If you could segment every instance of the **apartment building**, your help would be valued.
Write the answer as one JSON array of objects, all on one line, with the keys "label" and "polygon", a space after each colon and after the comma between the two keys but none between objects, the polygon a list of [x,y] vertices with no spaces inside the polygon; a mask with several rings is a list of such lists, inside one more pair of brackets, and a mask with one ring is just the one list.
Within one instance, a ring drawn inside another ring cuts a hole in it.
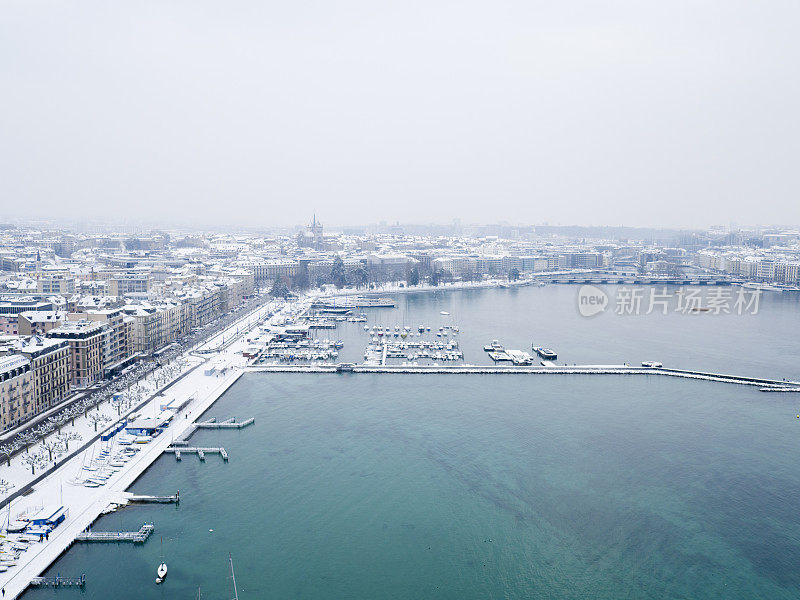
[{"label": "apartment building", "polygon": [[133,321],[133,328],[134,351],[139,354],[150,355],[170,343],[189,333],[191,329],[191,305],[173,301],[166,301],[158,303],[149,303],[145,302],[126,305],[123,309],[124,313]]},{"label": "apartment building", "polygon": [[32,367],[34,391],[34,408],[32,416],[48,409],[62,401],[69,393],[70,374],[69,367],[70,350],[68,341],[62,340],[48,339],[38,336],[33,336],[17,348],[16,352],[29,360]]},{"label": "apartment building", "polygon": [[66,295],[74,293],[75,289],[75,279],[69,276],[55,275],[43,275],[37,278],[37,292],[41,294],[56,295]]},{"label": "apartment building", "polygon": [[46,334],[49,339],[68,341],[69,347],[70,382],[73,387],[82,388],[93,384],[101,380],[104,375],[104,364],[106,356],[106,346],[109,328],[105,322],[97,321],[79,320],[81,321],[67,321],[57,328],[52,329]]},{"label": "apartment building", "polygon": [[278,279],[290,279],[295,277],[298,273],[299,262],[293,260],[268,260],[250,265],[252,270],[255,282],[260,283],[267,281]]},{"label": "apartment building", "polygon": [[18,355],[0,356],[0,430],[5,431],[18,425],[28,419],[35,411],[33,376],[31,362],[26,357]]},{"label": "apartment building", "polygon": [[19,320],[17,315],[0,315],[0,335],[6,335],[11,336],[18,335],[19,332],[18,325]]},{"label": "apartment building", "polygon": [[67,313],[64,311],[29,311],[18,314],[18,335],[23,336],[42,335],[46,334],[49,330],[59,326],[67,319]]},{"label": "apartment building", "polygon": [[121,307],[108,309],[92,309],[81,312],[68,313],[67,321],[81,321],[98,322],[107,325],[107,329],[104,334],[103,347],[103,363],[104,377],[115,373],[131,362],[134,353],[133,326],[133,319],[127,318]]},{"label": "apartment building", "polygon": [[109,287],[108,288],[109,294],[113,296],[122,296],[131,295],[146,296],[150,290],[152,278],[149,273],[116,273],[107,279]]}]

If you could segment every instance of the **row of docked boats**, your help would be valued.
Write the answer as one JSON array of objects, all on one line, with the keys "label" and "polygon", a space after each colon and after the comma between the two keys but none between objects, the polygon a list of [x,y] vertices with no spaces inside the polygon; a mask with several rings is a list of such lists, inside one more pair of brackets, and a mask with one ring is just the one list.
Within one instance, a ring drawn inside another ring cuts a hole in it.
[{"label": "row of docked boats", "polygon": [[397,348],[402,350],[411,349],[447,350],[454,350],[459,348],[458,340],[452,339],[447,341],[429,340],[395,341],[385,341],[381,342],[390,350]]},{"label": "row of docked boats", "polygon": [[[41,535],[24,532],[13,532],[8,528],[0,541],[0,573],[8,571],[12,567],[16,566],[23,552],[27,551],[33,543],[41,541]],[[23,526],[27,525],[23,522]]]},{"label": "row of docked boats", "polygon": [[124,468],[125,464],[135,456],[141,449],[133,445],[138,440],[134,439],[130,440],[119,440],[123,447],[114,452],[107,448],[100,451],[96,457],[92,457],[89,461],[81,465],[79,473],[73,478],[67,481],[70,485],[83,486],[89,488],[95,488],[105,485],[114,474]]},{"label": "row of docked boats", "polygon": [[458,348],[457,340],[450,340],[446,342],[440,342],[433,340],[419,340],[421,341],[396,342],[376,341],[367,346],[364,357],[368,364],[375,364],[383,356],[388,359],[395,358],[400,358],[412,361],[423,359],[446,362],[463,360],[463,354]]},{"label": "row of docked boats", "polygon": [[387,358],[405,358],[412,361],[420,359],[428,359],[440,361],[456,361],[463,360],[463,354],[460,350],[446,351],[433,351],[423,350],[416,352],[407,352],[399,350],[387,351]]},{"label": "row of docked boats", "polygon": [[338,358],[338,351],[344,346],[344,342],[340,340],[318,340],[307,338],[295,340],[273,341],[267,344],[266,349],[258,353],[258,361],[262,362],[269,359],[276,359],[283,362],[304,361],[317,361],[334,360]]},{"label": "row of docked boats", "polygon": [[312,322],[318,321],[339,322],[361,323],[367,321],[367,315],[363,313],[355,314],[350,314],[348,310],[344,313],[334,311],[320,311],[319,314],[304,315],[302,318],[307,321]]},{"label": "row of docked boats", "polygon": [[[398,324],[394,328],[377,326],[370,327],[365,325],[363,330],[373,337],[391,337],[391,336],[404,338],[411,337],[420,337],[425,333],[430,333],[432,328],[428,327],[420,326],[415,333],[410,326],[405,326],[401,329]],[[444,337],[450,335],[455,335],[459,333],[459,328],[456,326],[442,326],[434,333],[439,337]]]},{"label": "row of docked boats", "polygon": [[298,349],[270,349],[259,354],[259,360],[276,359],[283,362],[304,361],[318,361],[333,360],[338,358],[338,351],[334,350]]}]

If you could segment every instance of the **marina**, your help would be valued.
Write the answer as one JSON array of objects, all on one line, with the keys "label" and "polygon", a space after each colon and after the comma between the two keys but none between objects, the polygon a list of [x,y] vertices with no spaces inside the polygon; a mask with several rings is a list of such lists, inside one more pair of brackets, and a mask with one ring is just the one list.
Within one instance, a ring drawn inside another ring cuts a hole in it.
[{"label": "marina", "polygon": [[342,346],[341,341],[300,339],[291,341],[277,341],[268,343],[265,349],[257,354],[255,358],[259,361],[278,360],[284,362],[307,361],[328,361],[338,358],[338,351]]},{"label": "marina", "polygon": [[463,360],[463,354],[458,348],[458,344],[455,340],[448,342],[426,341],[393,341],[379,340],[369,344],[364,356],[365,361],[376,361],[376,356],[380,356],[380,362],[385,365],[387,359],[405,359],[409,361],[416,361],[424,359],[435,361],[458,361]]}]

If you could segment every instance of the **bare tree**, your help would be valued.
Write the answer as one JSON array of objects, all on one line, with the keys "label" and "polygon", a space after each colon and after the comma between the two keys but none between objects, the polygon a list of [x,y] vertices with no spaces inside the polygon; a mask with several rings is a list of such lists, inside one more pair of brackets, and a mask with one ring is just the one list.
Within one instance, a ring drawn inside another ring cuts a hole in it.
[{"label": "bare tree", "polygon": [[19,447],[12,444],[5,444],[0,447],[0,453],[7,458],[7,462],[8,466],[11,466],[11,457],[13,453]]},{"label": "bare tree", "polygon": [[59,413],[48,418],[47,422],[55,429],[58,434],[61,427],[64,423],[66,419]]},{"label": "bare tree", "polygon": [[71,425],[74,426],[75,424],[75,417],[79,416],[82,412],[79,406],[73,405],[67,409],[67,413],[71,422]]},{"label": "bare tree", "polygon": [[69,441],[79,441],[83,439],[81,435],[76,432],[67,432],[62,434],[61,433],[65,447],[65,451],[68,451],[68,445]]},{"label": "bare tree", "polygon": [[29,431],[26,431],[16,436],[15,441],[20,445],[24,446],[27,454],[29,450],[29,446],[36,442],[38,438],[35,434]]},{"label": "bare tree", "polygon": [[94,413],[92,413],[88,415],[88,420],[94,424],[94,430],[96,433],[97,429],[98,423],[102,421],[103,419],[103,415],[102,415],[98,412]]},{"label": "bare tree", "polygon": [[35,468],[39,463],[39,459],[37,455],[33,454],[26,454],[21,461],[31,467],[31,471],[35,476]]},{"label": "bare tree", "polygon": [[43,441],[42,445],[44,449],[48,451],[48,457],[49,461],[53,461],[53,452],[57,450],[60,446],[56,440],[51,440],[47,441]]}]

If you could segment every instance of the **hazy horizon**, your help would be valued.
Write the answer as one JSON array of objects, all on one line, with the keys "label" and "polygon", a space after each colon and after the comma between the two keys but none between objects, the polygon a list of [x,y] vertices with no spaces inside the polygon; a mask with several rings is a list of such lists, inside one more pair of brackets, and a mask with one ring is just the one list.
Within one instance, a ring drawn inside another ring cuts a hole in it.
[{"label": "hazy horizon", "polygon": [[314,211],[325,224],[461,222],[674,228],[800,224],[795,165],[798,154],[798,20],[800,5],[785,0],[771,3],[609,2],[410,2],[398,3],[149,2],[121,5],[92,1],[73,3],[6,1],[0,26],[0,74],[5,92],[0,97],[0,220],[39,219],[197,226],[292,226],[307,223]]}]

